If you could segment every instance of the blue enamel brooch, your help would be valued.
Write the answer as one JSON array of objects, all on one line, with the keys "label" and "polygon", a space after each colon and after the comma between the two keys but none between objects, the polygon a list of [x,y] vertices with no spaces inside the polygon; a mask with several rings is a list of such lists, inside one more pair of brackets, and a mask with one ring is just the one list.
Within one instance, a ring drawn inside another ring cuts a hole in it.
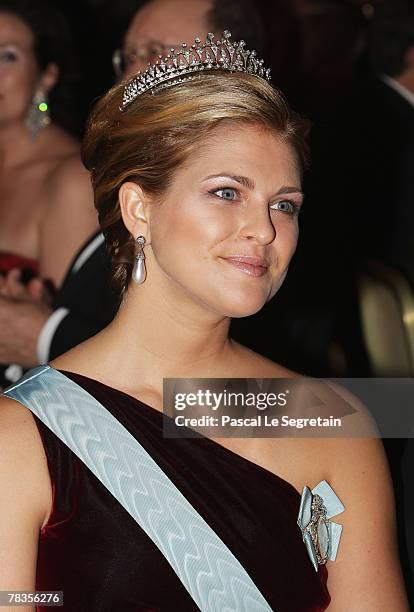
[{"label": "blue enamel brooch", "polygon": [[324,480],[311,490],[306,485],[303,489],[298,518],[298,524],[301,530],[304,543],[312,563],[316,571],[318,571],[318,565],[324,564],[329,560],[335,561],[342,531],[342,525],[335,523],[329,519],[343,512],[345,508],[340,500],[328,483]]}]

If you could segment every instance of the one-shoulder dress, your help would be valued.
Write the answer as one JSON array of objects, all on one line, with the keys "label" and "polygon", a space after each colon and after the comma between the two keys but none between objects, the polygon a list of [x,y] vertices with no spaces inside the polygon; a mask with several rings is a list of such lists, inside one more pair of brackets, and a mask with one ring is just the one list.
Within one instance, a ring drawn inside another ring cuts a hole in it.
[{"label": "one-shoulder dress", "polygon": [[[163,414],[129,395],[85,376],[61,371],[87,391],[109,410],[141,444],[238,559],[275,612],[321,612],[329,606],[330,598],[327,588],[327,567],[321,564],[316,572],[308,556],[297,521],[301,495],[285,480],[206,437],[168,439],[163,437]],[[64,592],[63,612],[194,612],[199,609],[159,549],[137,523],[70,449],[36,417],[34,417],[44,445],[53,489],[53,507],[48,521],[39,535],[36,590]],[[49,607],[37,607],[38,612],[48,612]]]}]

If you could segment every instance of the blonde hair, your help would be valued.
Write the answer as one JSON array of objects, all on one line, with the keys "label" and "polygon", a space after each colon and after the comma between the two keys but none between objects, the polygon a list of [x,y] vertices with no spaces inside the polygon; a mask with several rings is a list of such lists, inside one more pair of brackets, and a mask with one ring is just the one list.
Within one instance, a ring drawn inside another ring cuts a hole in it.
[{"label": "blonde hair", "polygon": [[256,124],[273,131],[281,138],[290,143],[296,151],[301,168],[305,165],[307,156],[306,139],[308,124],[289,108],[282,94],[262,79],[250,74],[206,71],[193,80],[157,92],[153,96],[150,91],[142,95],[123,112],[120,111],[124,83],[117,84],[97,103],[88,122],[82,153],[83,161],[91,173],[99,221],[105,237],[108,250],[113,260],[113,278],[121,300],[130,282],[135,252],[135,242],[123,222],[118,201],[118,190],[125,181],[137,182],[148,195],[160,198],[171,182],[177,169],[196,151],[211,131],[224,121],[242,124]]}]

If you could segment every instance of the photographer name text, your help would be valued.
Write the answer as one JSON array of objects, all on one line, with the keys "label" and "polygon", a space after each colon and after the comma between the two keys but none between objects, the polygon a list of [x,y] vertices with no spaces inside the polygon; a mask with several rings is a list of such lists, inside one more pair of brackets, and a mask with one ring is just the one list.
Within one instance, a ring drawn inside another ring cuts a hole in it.
[{"label": "photographer name text", "polygon": [[180,415],[174,417],[175,425],[179,427],[241,427],[289,427],[297,429],[301,429],[309,427],[313,428],[326,427],[342,427],[342,420],[333,416],[325,417],[295,418],[286,415],[280,417],[271,417],[267,415],[258,414],[258,416],[246,418],[234,418],[227,415],[222,415],[219,417],[214,417],[210,415],[205,415],[197,417],[187,417]]}]

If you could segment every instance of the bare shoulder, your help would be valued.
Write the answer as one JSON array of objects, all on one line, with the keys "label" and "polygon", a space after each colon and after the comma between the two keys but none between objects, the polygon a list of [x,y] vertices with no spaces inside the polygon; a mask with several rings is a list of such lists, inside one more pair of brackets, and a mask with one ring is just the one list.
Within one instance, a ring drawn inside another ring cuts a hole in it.
[{"label": "bare shoulder", "polygon": [[[11,399],[3,395],[0,398],[0,434],[3,443],[12,442],[16,452],[24,452],[28,441],[31,440],[32,446],[36,437],[37,428],[30,410],[15,400]],[[0,444],[0,449],[4,449],[4,444]]]},{"label": "bare shoulder", "polygon": [[40,225],[40,242],[39,269],[42,276],[51,279],[57,288],[60,286],[74,256],[85,243],[98,229],[98,220],[95,208],[92,188],[89,174],[83,165],[78,154],[69,156],[56,165],[50,175],[48,182],[48,195]]},{"label": "bare shoulder", "polygon": [[323,480],[327,481],[344,506],[344,511],[331,519],[342,526],[342,534],[336,560],[328,562],[328,589],[332,599],[329,609],[334,612],[388,610],[399,612],[409,612],[399,562],[396,532],[395,503],[387,461],[381,440],[377,438],[345,438],[275,438],[267,440],[256,440],[257,445],[253,448],[256,461],[288,482],[301,494],[304,485],[312,489]]},{"label": "bare shoulder", "polygon": [[89,338],[50,361],[49,364],[51,367],[85,375],[93,374],[94,370],[93,364],[100,360],[101,352],[99,347],[100,339],[103,335],[103,329],[97,334]]},{"label": "bare shoulder", "polygon": [[330,462],[330,472],[329,483],[342,502],[345,508],[344,512],[333,520],[343,525],[343,531],[337,560],[328,566],[329,576],[328,585],[333,601],[331,606],[333,611],[345,610],[344,601],[348,603],[350,609],[356,607],[362,611],[375,609],[382,610],[408,611],[399,562],[396,532],[395,503],[389,469],[381,440],[377,438],[341,438],[325,442],[325,459]]},{"label": "bare shoulder", "polygon": [[[32,512],[41,527],[50,507],[51,493],[51,487],[46,455],[38,429],[30,410],[14,400],[1,395],[0,400],[0,462],[2,466],[2,479],[6,480],[10,488],[11,495],[16,497],[16,501],[31,500],[31,506],[24,506]],[[2,482],[2,493],[6,490]]]},{"label": "bare shoulder", "polygon": [[46,458],[41,440],[34,420],[29,410],[13,400],[2,396],[0,402],[0,538],[2,544],[0,548],[0,590],[34,590],[36,573],[37,551],[40,529],[47,519],[52,503],[52,493]]},{"label": "bare shoulder", "polygon": [[[49,195],[46,214],[47,226],[61,224],[63,219],[67,225],[67,230],[71,236],[70,231],[73,225],[82,228],[82,234],[88,235],[98,227],[97,215],[94,205],[94,200],[90,174],[84,166],[78,152],[61,159],[52,169],[49,176]],[[74,235],[79,233],[75,230]]]},{"label": "bare shoulder", "polygon": [[[239,362],[237,369],[237,376],[251,378],[262,378],[289,379],[289,392],[295,392],[290,395],[290,401],[286,408],[286,417],[311,420],[313,418],[333,418],[338,422],[336,430],[329,430],[331,438],[339,436],[344,437],[378,437],[378,430],[376,424],[367,408],[358,397],[343,386],[331,381],[312,378],[291,370],[253,351],[242,345],[236,343],[236,350],[238,354]],[[328,430],[305,422],[300,437],[305,438],[317,438],[321,444]],[[310,397],[317,398],[316,404],[306,400]],[[304,456],[304,464],[308,463]]]},{"label": "bare shoulder", "polygon": [[344,511],[332,517],[332,521],[342,526],[342,534],[336,560],[328,562],[328,589],[332,599],[329,609],[333,612],[345,612],[356,609],[360,612],[384,611],[408,612],[408,608],[399,561],[396,533],[395,505],[391,480],[382,442],[379,438],[307,438],[273,439],[263,446],[267,467],[289,482],[300,492],[306,486],[312,489],[323,480],[327,481],[344,506]]},{"label": "bare shoulder", "polygon": [[301,375],[259,354],[245,346],[238,343],[232,340],[238,359],[238,364],[239,374],[241,377],[252,378],[293,378],[298,377]]},{"label": "bare shoulder", "polygon": [[[393,610],[402,612],[408,610],[399,563],[396,533],[395,502],[389,468],[383,445],[375,423],[365,405],[345,387],[329,382],[324,382],[317,387],[319,393],[327,393],[322,398],[333,411],[346,412],[341,419],[341,426],[336,437],[327,437],[306,440],[314,466],[308,486],[313,487],[322,479],[327,480],[345,507],[344,512],[332,519],[343,526],[343,532],[336,561],[328,564],[328,587],[332,597],[330,610],[340,612],[347,609],[358,609],[362,612],[376,610]],[[308,472],[309,454],[307,458],[302,454],[300,461],[300,471],[305,481]]]},{"label": "bare shoulder", "polygon": [[[105,344],[105,339],[106,327],[94,336],[91,337],[50,361],[49,365],[57,370],[61,370],[84,376],[113,386],[119,389],[121,384],[118,379],[116,371],[108,371],[104,363],[103,355],[107,354],[110,347]],[[115,380],[111,379],[113,375]]]}]

